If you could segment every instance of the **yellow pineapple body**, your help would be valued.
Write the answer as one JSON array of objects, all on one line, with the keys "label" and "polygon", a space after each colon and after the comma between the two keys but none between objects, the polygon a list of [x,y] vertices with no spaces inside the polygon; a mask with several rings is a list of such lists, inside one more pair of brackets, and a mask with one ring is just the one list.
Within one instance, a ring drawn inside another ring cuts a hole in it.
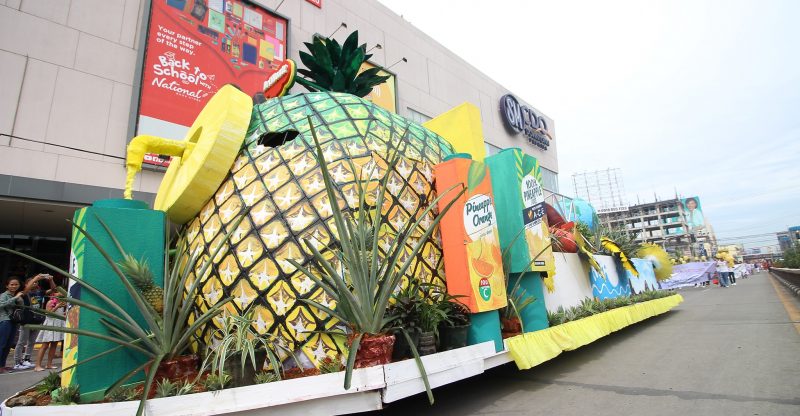
[{"label": "yellow pineapple body", "polygon": [[142,290],[142,294],[146,300],[154,309],[154,310],[160,314],[163,313],[163,295],[164,293],[162,288],[153,284],[152,287],[147,290]]},{"label": "yellow pineapple body", "polygon": [[[389,221],[378,244],[381,258],[397,232],[435,199],[432,184],[432,167],[454,151],[449,143],[432,132],[355,96],[337,93],[310,93],[272,99],[255,107],[245,142],[226,179],[196,217],[187,223],[186,232],[190,251],[201,250],[201,263],[211,255],[233,223],[248,206],[250,211],[212,263],[203,284],[203,297],[196,302],[200,311],[230,295],[235,299],[228,307],[239,313],[252,305],[255,309],[255,327],[260,333],[274,333],[286,347],[304,354],[311,362],[317,364],[327,357],[335,357],[341,349],[342,340],[335,340],[329,335],[312,332],[333,329],[339,322],[301,300],[310,299],[330,307],[336,306],[316,284],[286,261],[290,258],[307,265],[311,257],[301,243],[303,239],[312,240],[320,250],[331,245],[335,228],[321,173],[314,156],[314,147],[307,118],[310,113],[331,174],[338,187],[340,206],[356,209],[357,194],[354,180],[367,177],[371,171],[379,179],[387,169],[387,143],[403,148],[403,157],[390,176],[385,205],[380,208]],[[439,236],[435,232],[408,270],[407,277],[444,286]],[[274,141],[277,133],[296,131],[297,137],[275,148],[262,143]],[[368,209],[374,209],[374,193],[367,198]],[[421,225],[430,225],[434,217],[430,213]],[[411,237],[404,256],[417,239]],[[355,170],[347,160],[352,159]]]}]

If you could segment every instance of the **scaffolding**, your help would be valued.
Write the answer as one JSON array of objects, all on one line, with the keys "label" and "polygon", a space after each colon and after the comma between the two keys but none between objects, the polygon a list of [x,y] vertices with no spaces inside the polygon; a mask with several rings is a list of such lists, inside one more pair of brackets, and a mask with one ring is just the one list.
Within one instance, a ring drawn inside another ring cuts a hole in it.
[{"label": "scaffolding", "polygon": [[576,196],[587,201],[596,209],[598,213],[609,213],[614,212],[627,211],[628,205],[625,193],[621,169],[617,168],[608,168],[608,169],[589,172],[577,173],[572,175],[573,189]]}]

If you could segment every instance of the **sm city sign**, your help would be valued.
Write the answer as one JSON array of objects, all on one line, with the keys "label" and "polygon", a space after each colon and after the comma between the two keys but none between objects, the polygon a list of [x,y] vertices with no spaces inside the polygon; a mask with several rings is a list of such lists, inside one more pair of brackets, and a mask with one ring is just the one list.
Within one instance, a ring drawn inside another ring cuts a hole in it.
[{"label": "sm city sign", "polygon": [[550,141],[550,137],[547,124],[544,118],[529,107],[520,104],[516,98],[510,94],[506,94],[501,98],[500,103],[501,113],[506,127],[514,134],[522,132],[529,142],[545,151],[549,147]]}]

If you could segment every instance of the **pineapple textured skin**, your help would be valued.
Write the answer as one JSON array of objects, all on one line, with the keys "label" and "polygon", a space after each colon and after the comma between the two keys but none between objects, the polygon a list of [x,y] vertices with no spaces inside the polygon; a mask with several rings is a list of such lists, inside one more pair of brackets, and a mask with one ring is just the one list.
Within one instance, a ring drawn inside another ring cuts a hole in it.
[{"label": "pineapple textured skin", "polygon": [[[200,250],[200,263],[209,258],[228,230],[234,234],[214,259],[203,284],[203,296],[195,302],[200,312],[229,295],[235,298],[227,307],[238,314],[250,307],[255,308],[255,327],[259,333],[274,333],[284,346],[304,355],[315,365],[327,357],[335,358],[342,350],[342,338],[314,332],[334,329],[338,321],[300,300],[310,299],[335,308],[335,303],[310,279],[294,268],[286,259],[290,258],[308,266],[312,257],[301,241],[307,238],[320,248],[334,247],[335,226],[319,167],[314,157],[314,146],[307,117],[311,116],[327,165],[338,188],[338,204],[354,210],[358,198],[353,181],[374,172],[379,177],[385,173],[388,144],[402,148],[402,159],[391,174],[385,204],[381,209],[389,221],[379,243],[381,248],[435,198],[432,183],[433,166],[454,152],[452,146],[441,137],[419,125],[387,111],[366,100],[349,94],[324,92],[293,95],[272,99],[255,107],[244,144],[227,177],[197,216],[185,226],[190,251]],[[402,286],[408,285],[408,278],[444,285],[440,238],[437,231],[411,265]],[[236,230],[229,229],[246,208],[251,209]],[[367,197],[368,209],[374,208],[375,197]],[[207,341],[210,328],[202,335]],[[347,159],[354,161],[355,173]],[[413,236],[407,244],[415,244]]]}]

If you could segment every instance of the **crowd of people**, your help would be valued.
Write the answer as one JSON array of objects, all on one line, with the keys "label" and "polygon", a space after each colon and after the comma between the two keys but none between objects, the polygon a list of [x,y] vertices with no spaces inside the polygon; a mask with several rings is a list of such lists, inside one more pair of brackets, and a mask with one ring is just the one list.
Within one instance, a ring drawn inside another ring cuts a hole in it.
[{"label": "crowd of people", "polygon": [[720,287],[726,288],[737,284],[737,273],[739,274],[739,278],[746,278],[755,271],[761,270],[761,265],[755,265],[745,264],[743,268],[735,270],[728,261],[722,259],[716,260],[716,271],[715,275],[717,283]]},{"label": "crowd of people", "polygon": [[[52,275],[42,273],[24,280],[18,277],[10,277],[6,282],[5,291],[0,294],[0,373],[24,370],[32,368],[36,371],[57,368],[54,363],[59,342],[63,342],[63,333],[49,330],[32,330],[23,325],[30,324],[63,327],[66,322],[57,316],[64,317],[66,306],[56,289],[56,284]],[[14,347],[14,366],[6,366],[11,347]],[[34,364],[33,360],[36,343],[41,345]]]}]

